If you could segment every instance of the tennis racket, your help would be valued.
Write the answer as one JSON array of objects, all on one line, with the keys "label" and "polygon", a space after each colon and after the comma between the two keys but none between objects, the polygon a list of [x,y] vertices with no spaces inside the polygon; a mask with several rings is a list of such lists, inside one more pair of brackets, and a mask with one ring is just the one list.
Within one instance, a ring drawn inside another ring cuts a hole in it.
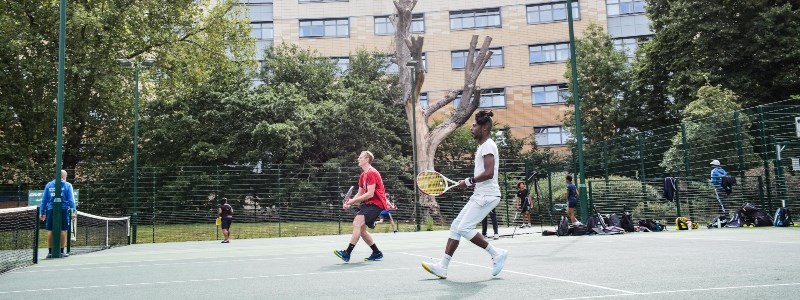
[{"label": "tennis racket", "polygon": [[452,180],[437,172],[429,170],[420,172],[417,176],[417,186],[419,191],[427,195],[434,196],[438,196],[443,194],[454,187],[457,186],[457,182]]},{"label": "tennis racket", "polygon": [[[73,219],[70,219],[70,239],[71,241],[75,241],[77,240],[76,236],[77,222],[77,218]],[[65,217],[70,218],[77,215],[77,211],[74,209],[70,209],[69,212],[69,216],[65,216]]]},{"label": "tennis racket", "polygon": [[354,191],[354,186],[351,186],[347,192],[346,193],[343,199],[343,206],[347,204],[346,203],[348,200],[352,195],[353,189]]}]

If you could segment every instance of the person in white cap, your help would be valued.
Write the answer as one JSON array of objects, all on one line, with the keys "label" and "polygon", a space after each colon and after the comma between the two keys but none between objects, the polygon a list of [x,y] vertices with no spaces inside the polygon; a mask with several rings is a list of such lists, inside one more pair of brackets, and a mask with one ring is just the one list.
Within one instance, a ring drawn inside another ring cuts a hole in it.
[{"label": "person in white cap", "polygon": [[710,182],[714,187],[716,191],[716,194],[719,199],[721,203],[725,201],[727,195],[723,188],[722,182],[724,177],[729,174],[720,166],[720,161],[715,159],[711,161],[710,165],[712,169],[710,176]]},{"label": "person in white cap", "polygon": [[710,164],[712,169],[710,174],[711,178],[710,181],[713,186],[719,191],[717,192],[722,192],[722,181],[723,177],[727,175],[727,173],[720,165],[720,160],[712,160]]}]

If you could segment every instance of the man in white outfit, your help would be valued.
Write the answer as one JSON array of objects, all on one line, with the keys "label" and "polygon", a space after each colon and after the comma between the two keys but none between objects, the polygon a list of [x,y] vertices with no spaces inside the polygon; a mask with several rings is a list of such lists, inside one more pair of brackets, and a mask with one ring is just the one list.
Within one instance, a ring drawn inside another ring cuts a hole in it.
[{"label": "man in white outfit", "polygon": [[499,204],[501,197],[498,179],[499,154],[497,146],[494,141],[490,139],[493,113],[489,111],[479,111],[475,117],[475,122],[471,129],[472,136],[480,143],[475,156],[475,164],[473,176],[459,181],[457,186],[461,188],[474,187],[474,191],[468,202],[453,221],[450,228],[450,235],[445,248],[445,253],[441,261],[437,264],[422,262],[422,267],[431,274],[443,279],[447,277],[447,269],[452,256],[457,248],[462,236],[474,244],[484,249],[491,255],[493,262],[492,276],[498,275],[502,270],[508,254],[507,250],[494,247],[475,229],[476,225],[480,221]]}]

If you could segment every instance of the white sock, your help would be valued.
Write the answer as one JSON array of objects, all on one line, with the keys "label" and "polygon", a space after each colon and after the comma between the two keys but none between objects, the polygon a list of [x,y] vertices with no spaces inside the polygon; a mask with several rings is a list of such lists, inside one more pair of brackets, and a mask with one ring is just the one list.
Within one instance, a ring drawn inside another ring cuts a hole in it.
[{"label": "white sock", "polygon": [[490,244],[484,249],[493,257],[497,256],[499,254],[496,248]]},{"label": "white sock", "polygon": [[447,269],[449,264],[452,257],[452,256],[445,254],[442,259],[440,263],[440,266],[446,269]]}]

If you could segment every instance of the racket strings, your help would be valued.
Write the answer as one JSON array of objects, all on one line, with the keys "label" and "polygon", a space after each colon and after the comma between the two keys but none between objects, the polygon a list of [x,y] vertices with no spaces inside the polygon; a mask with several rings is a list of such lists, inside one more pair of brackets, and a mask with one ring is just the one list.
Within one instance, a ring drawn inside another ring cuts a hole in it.
[{"label": "racket strings", "polygon": [[424,172],[419,174],[417,178],[417,184],[420,190],[425,193],[430,195],[434,195],[441,194],[445,191],[446,183],[442,176],[436,173]]}]

